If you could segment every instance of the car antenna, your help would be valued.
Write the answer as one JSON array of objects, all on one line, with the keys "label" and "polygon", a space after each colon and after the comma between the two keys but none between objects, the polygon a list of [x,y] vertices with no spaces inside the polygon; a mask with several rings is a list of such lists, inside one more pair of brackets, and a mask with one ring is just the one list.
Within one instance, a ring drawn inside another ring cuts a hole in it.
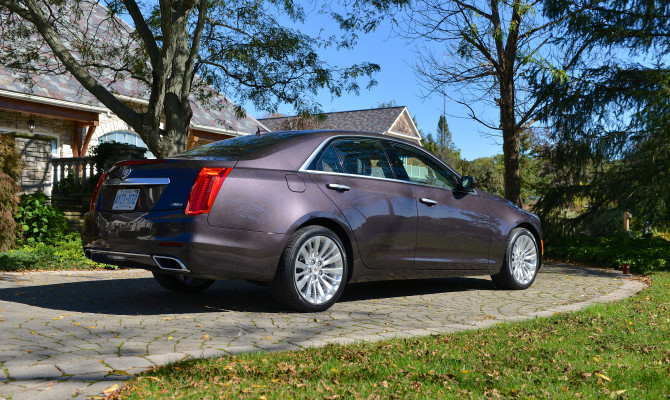
[{"label": "car antenna", "polygon": [[260,138],[262,135],[261,130],[259,126],[257,126],[256,136],[257,134]]}]

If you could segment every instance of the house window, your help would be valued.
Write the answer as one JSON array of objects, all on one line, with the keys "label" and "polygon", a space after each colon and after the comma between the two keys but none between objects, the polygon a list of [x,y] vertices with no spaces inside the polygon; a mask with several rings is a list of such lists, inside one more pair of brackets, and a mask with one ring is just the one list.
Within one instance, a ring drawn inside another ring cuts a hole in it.
[{"label": "house window", "polygon": [[99,143],[114,142],[127,144],[143,148],[148,150],[144,155],[148,158],[155,158],[139,135],[133,132],[127,131],[112,131],[101,136],[98,140]]}]

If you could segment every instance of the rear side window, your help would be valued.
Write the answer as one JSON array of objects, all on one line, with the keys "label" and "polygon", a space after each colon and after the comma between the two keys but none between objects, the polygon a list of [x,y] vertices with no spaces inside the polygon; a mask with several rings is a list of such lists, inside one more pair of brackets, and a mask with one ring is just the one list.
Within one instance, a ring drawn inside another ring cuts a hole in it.
[{"label": "rear side window", "polygon": [[336,152],[331,144],[323,153],[317,162],[314,169],[318,171],[331,172],[335,172],[342,173],[343,170]]},{"label": "rear side window", "polygon": [[171,157],[172,158],[199,158],[236,159],[253,153],[277,149],[282,144],[289,141],[294,138],[311,133],[308,131],[297,131],[295,132],[274,132],[263,134],[262,136],[254,135],[246,135],[220,141],[192,149]]},{"label": "rear side window", "polygon": [[334,142],[332,146],[336,149],[338,155],[345,173],[365,176],[395,179],[392,170],[380,142],[376,140],[364,139],[343,139]]}]

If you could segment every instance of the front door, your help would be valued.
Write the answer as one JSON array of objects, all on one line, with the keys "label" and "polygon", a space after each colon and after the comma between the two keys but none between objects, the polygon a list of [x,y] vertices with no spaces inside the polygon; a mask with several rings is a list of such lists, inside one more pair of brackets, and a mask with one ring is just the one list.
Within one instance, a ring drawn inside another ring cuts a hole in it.
[{"label": "front door", "polygon": [[342,212],[350,226],[356,240],[362,260],[368,268],[411,268],[414,258],[417,230],[416,212],[417,208],[413,193],[406,183],[392,180],[395,178],[380,142],[375,139],[337,139],[325,149],[310,171],[312,179],[337,206]]},{"label": "front door", "polygon": [[489,259],[489,249],[491,234],[491,223],[485,201],[473,191],[465,192],[457,191],[459,177],[428,154],[407,145],[389,141],[387,145],[396,171],[404,172],[408,181],[412,182],[411,188],[417,201],[418,227],[414,269],[430,269],[475,270],[488,269]]}]

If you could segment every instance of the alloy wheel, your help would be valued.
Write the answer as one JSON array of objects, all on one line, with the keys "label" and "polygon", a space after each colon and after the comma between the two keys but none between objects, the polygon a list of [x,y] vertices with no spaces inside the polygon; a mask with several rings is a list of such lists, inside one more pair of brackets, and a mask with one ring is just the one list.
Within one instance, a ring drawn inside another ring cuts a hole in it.
[{"label": "alloy wheel", "polygon": [[344,269],[344,258],[341,249],[336,242],[325,236],[315,236],[307,239],[298,252],[294,265],[294,278],[297,289],[303,299],[309,303],[315,305],[322,304],[330,300],[337,292],[342,282],[342,277]]}]

